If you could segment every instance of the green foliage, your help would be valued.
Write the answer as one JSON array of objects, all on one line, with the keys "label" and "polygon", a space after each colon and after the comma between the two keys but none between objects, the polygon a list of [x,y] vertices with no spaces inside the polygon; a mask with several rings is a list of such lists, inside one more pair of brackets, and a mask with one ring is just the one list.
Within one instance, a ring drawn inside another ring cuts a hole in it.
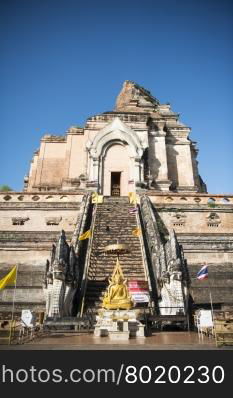
[{"label": "green foliage", "polygon": [[0,185],[0,192],[3,192],[12,191],[12,187],[11,189],[8,185],[2,184],[4,185]]},{"label": "green foliage", "polygon": [[208,207],[213,208],[217,207],[215,206],[217,205],[213,202],[209,202],[208,205]]}]

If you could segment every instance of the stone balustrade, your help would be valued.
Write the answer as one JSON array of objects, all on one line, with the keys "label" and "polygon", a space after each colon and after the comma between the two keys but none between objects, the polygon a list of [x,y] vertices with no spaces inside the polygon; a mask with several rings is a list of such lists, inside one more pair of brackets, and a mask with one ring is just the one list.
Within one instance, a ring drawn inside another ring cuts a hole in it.
[{"label": "stone balustrade", "polygon": [[0,195],[0,203],[11,202],[45,202],[81,202],[83,197],[84,196],[80,194],[68,193],[59,193],[61,194],[55,193],[41,193],[35,192],[37,193],[29,192],[16,192],[10,191],[8,192],[1,192]]},{"label": "stone balustrade", "polygon": [[196,205],[198,206],[207,205],[211,208],[221,205],[233,205],[233,195],[229,195],[225,194],[221,195],[217,194],[199,194],[195,193],[195,194],[190,193],[181,195],[177,193],[173,193],[169,194],[161,193],[155,192],[157,193],[150,193],[148,194],[153,204],[168,204],[175,205],[179,204],[188,205]]},{"label": "stone balustrade", "polygon": [[[196,194],[188,193],[187,195],[183,194],[175,193],[170,194],[161,192],[149,192],[148,195],[153,203],[158,204],[181,204],[204,205],[209,205],[209,207],[213,207],[216,205],[233,205],[233,195],[221,194],[223,195],[215,194]],[[11,202],[57,202],[81,202],[84,195],[77,193],[54,193],[22,192],[18,192],[10,191],[8,192],[0,192],[0,203]]]}]

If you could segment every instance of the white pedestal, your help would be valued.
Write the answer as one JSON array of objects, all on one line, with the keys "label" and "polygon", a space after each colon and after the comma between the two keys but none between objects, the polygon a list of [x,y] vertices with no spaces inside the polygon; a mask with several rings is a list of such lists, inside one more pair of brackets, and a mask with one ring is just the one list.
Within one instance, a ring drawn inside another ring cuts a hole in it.
[{"label": "white pedestal", "polygon": [[129,338],[129,330],[128,332],[126,331],[121,331],[117,332],[109,331],[109,336],[110,340],[128,340]]},{"label": "white pedestal", "polygon": [[94,332],[94,337],[99,337],[108,336],[112,340],[123,340],[135,337],[136,338],[145,338],[144,330],[145,326],[137,319],[139,312],[138,310],[101,310],[97,317],[97,321]]}]

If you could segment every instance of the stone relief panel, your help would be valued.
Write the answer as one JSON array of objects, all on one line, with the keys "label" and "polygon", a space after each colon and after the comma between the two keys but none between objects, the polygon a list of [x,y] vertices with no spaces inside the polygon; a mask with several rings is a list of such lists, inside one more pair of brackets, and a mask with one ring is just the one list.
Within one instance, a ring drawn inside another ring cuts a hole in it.
[{"label": "stone relief panel", "polygon": [[24,225],[25,223],[25,222],[29,221],[29,217],[12,217],[12,225]]},{"label": "stone relief panel", "polygon": [[219,226],[221,222],[220,216],[215,212],[212,212],[208,214],[207,219],[207,226],[210,227],[219,227]]},{"label": "stone relief panel", "polygon": [[12,199],[13,198],[9,195],[5,195],[3,199],[6,201],[8,201]]},{"label": "stone relief panel", "polygon": [[62,217],[46,217],[45,219],[46,225],[59,225],[62,219]]},{"label": "stone relief panel", "polygon": [[15,208],[6,212],[6,211],[0,208],[0,231],[18,231],[20,228],[20,231],[34,231],[38,232],[43,231],[59,231],[64,228],[68,231],[73,231],[75,224],[77,216],[81,208],[77,208],[73,210],[67,209],[66,208],[56,209],[56,210],[51,207],[46,206],[45,208],[18,208],[20,209]]},{"label": "stone relief panel", "polygon": [[177,227],[181,226],[185,226],[186,220],[186,215],[184,213],[178,212],[180,213],[175,213],[172,217],[171,222],[173,226]]}]

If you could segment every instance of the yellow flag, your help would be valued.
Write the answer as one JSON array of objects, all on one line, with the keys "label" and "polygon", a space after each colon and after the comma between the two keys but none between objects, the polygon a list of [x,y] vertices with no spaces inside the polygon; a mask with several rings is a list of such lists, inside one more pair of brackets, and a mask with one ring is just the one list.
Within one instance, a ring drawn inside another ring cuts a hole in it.
[{"label": "yellow flag", "polygon": [[16,282],[16,271],[17,267],[15,265],[12,270],[2,279],[0,281],[0,289],[2,289],[6,286],[8,285],[15,284]]},{"label": "yellow flag", "polygon": [[91,237],[91,230],[89,230],[87,231],[81,235],[79,236],[79,240],[83,240],[87,239]]},{"label": "yellow flag", "polygon": [[129,198],[129,203],[132,204],[137,205],[135,204],[139,203],[138,195],[134,192],[129,192],[128,196]]},{"label": "yellow flag", "polygon": [[132,230],[132,234],[135,236],[140,236],[141,234],[141,229],[140,228],[136,228]]},{"label": "yellow flag", "polygon": [[97,195],[99,194],[95,192],[93,193],[92,194],[92,203],[103,203],[103,195]]}]

